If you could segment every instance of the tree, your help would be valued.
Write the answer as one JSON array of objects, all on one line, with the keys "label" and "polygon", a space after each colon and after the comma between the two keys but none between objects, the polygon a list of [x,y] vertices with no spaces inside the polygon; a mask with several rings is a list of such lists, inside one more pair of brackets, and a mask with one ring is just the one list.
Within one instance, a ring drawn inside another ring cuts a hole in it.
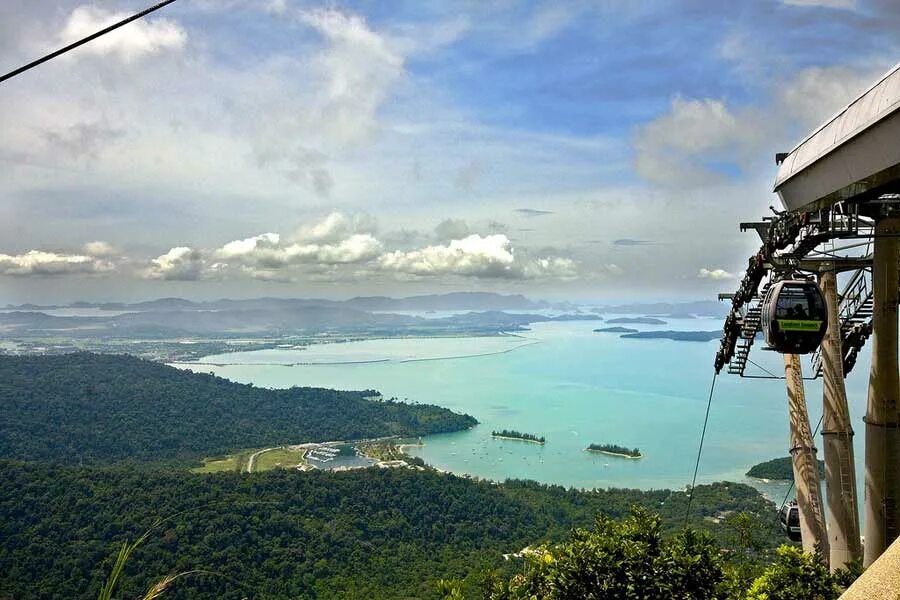
[{"label": "tree", "polygon": [[506,581],[495,582],[487,597],[491,600],[563,600],[620,599],[625,600],[649,598],[703,599],[714,598],[716,588],[723,576],[718,551],[709,537],[693,530],[686,530],[663,540],[660,517],[640,508],[633,508],[629,517],[619,522],[602,516],[597,517],[594,530],[575,529],[568,541],[555,546],[545,546],[525,552],[525,572]]},{"label": "tree", "polygon": [[775,562],[765,570],[761,576],[755,580],[747,595],[747,600],[833,600],[839,596],[840,590],[820,555],[805,553],[799,547],[784,545],[777,549]]}]

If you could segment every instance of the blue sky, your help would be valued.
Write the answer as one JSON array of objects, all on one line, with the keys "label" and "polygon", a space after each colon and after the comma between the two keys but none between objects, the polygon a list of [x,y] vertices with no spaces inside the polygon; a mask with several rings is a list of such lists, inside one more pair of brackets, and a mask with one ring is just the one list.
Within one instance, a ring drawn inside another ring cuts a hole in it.
[{"label": "blue sky", "polygon": [[[182,0],[142,22],[0,85],[0,177],[7,184],[0,200],[0,302],[159,297],[396,295],[478,289],[560,298],[704,298],[731,287],[757,242],[736,230],[739,221],[758,218],[773,202],[774,153],[790,146],[898,61],[900,6],[891,1],[785,0],[734,2],[299,2],[288,0]],[[123,0],[90,3],[12,0],[0,6],[0,69],[5,71],[143,6]]]}]

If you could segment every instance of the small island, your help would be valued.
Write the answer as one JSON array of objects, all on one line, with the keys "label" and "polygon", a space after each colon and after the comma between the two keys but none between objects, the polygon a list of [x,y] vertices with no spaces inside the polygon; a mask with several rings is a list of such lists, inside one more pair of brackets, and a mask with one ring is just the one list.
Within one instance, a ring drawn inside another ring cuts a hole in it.
[{"label": "small island", "polygon": [[545,440],[544,436],[537,436],[533,434],[525,433],[513,430],[508,430],[504,429],[499,431],[492,431],[492,437],[499,439],[505,439],[523,441],[540,444],[544,444]]},{"label": "small island", "polygon": [[[794,481],[794,476],[791,456],[787,456],[770,460],[753,466],[746,474],[746,476],[758,479]],[[824,461],[818,459],[818,469],[820,478],[824,478]]]},{"label": "small island", "polygon": [[664,325],[667,323],[661,319],[650,317],[618,317],[620,318],[609,319],[605,322],[613,324],[635,324],[658,325]]},{"label": "small island", "polygon": [[636,333],[639,331],[631,328],[614,326],[614,327],[597,328],[592,331],[596,332],[619,333],[628,334],[632,333]]},{"label": "small island", "polygon": [[628,332],[619,337],[629,339],[667,339],[675,341],[702,342],[706,342],[720,339],[722,332],[721,330],[709,331],[673,331],[668,330],[662,331]]},{"label": "small island", "polygon": [[638,448],[629,448],[613,444],[601,444],[591,443],[585,450],[589,452],[595,452],[632,459],[638,459],[644,457]]}]

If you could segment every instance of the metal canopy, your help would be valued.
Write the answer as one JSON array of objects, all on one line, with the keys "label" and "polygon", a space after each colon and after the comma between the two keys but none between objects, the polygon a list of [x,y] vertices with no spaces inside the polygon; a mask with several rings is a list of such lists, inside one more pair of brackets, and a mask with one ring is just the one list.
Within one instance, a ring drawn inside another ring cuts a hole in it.
[{"label": "metal canopy", "polygon": [[779,165],[774,188],[786,210],[793,211],[825,208],[839,201],[848,200],[876,193],[889,184],[900,181],[900,62],[871,87],[816,130],[792,150]]}]

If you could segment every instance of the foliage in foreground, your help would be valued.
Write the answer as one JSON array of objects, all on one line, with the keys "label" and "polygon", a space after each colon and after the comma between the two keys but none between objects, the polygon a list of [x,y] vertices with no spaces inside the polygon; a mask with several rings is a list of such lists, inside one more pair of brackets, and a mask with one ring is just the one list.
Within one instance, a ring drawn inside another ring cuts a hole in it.
[{"label": "foliage in foreground", "polygon": [[[466,598],[479,598],[483,573],[498,569],[500,576],[510,577],[519,564],[502,558],[529,545],[562,541],[572,527],[590,527],[597,514],[622,519],[634,504],[660,514],[663,538],[681,529],[686,499],[684,492],[623,490],[578,491],[521,480],[496,484],[425,471],[402,469],[372,469],[339,473],[282,471],[201,475],[144,468],[81,468],[0,461],[0,596],[3,600],[25,598],[94,600],[124,541],[134,539],[161,519],[180,514],[164,523],[132,554],[119,582],[119,598],[136,598],[166,574],[188,571],[216,572],[219,576],[198,575],[174,581],[166,596],[196,600],[331,598],[353,599],[436,598],[438,579],[459,580]],[[771,507],[750,487],[725,483],[697,487],[694,500],[695,515],[713,515],[731,511],[754,511],[757,528],[771,521]],[[728,542],[727,525],[702,518],[696,525],[706,527],[720,545]],[[771,534],[764,534],[766,546],[780,538],[776,527]]]},{"label": "foliage in foreground", "polygon": [[[524,560],[523,572],[508,578],[491,576],[486,581],[481,600],[640,600],[660,598],[690,600],[720,599],[726,600],[836,600],[861,572],[859,565],[851,565],[848,569],[830,573],[820,554],[805,553],[798,546],[782,545],[771,555],[754,550],[752,541],[739,553],[722,548],[707,534],[687,529],[667,538],[662,535],[660,518],[643,509],[635,508],[630,516],[618,522],[599,515],[593,530],[575,529],[566,542],[554,545],[545,544],[521,553]],[[465,597],[459,583],[441,580],[437,586],[444,600],[461,600]],[[733,524],[739,534],[747,518],[739,517]],[[747,575],[755,571],[755,578]]]},{"label": "foliage in foreground", "polygon": [[650,598],[687,598],[701,600],[713,598],[718,584],[723,580],[722,563],[718,549],[708,535],[688,529],[668,539],[663,539],[660,517],[642,509],[635,509],[630,516],[618,522],[602,516],[598,517],[593,530],[575,529],[567,542],[555,546],[545,545],[526,553],[525,572],[508,580],[493,582],[486,597],[490,600],[584,600],[612,598],[624,600],[636,600]]},{"label": "foliage in foreground", "polygon": [[784,545],[777,549],[775,562],[768,567],[760,577],[756,579],[747,594],[746,600],[834,600],[840,595],[841,591],[837,583],[842,574],[832,575],[820,556],[816,554],[804,553],[799,547]]}]

